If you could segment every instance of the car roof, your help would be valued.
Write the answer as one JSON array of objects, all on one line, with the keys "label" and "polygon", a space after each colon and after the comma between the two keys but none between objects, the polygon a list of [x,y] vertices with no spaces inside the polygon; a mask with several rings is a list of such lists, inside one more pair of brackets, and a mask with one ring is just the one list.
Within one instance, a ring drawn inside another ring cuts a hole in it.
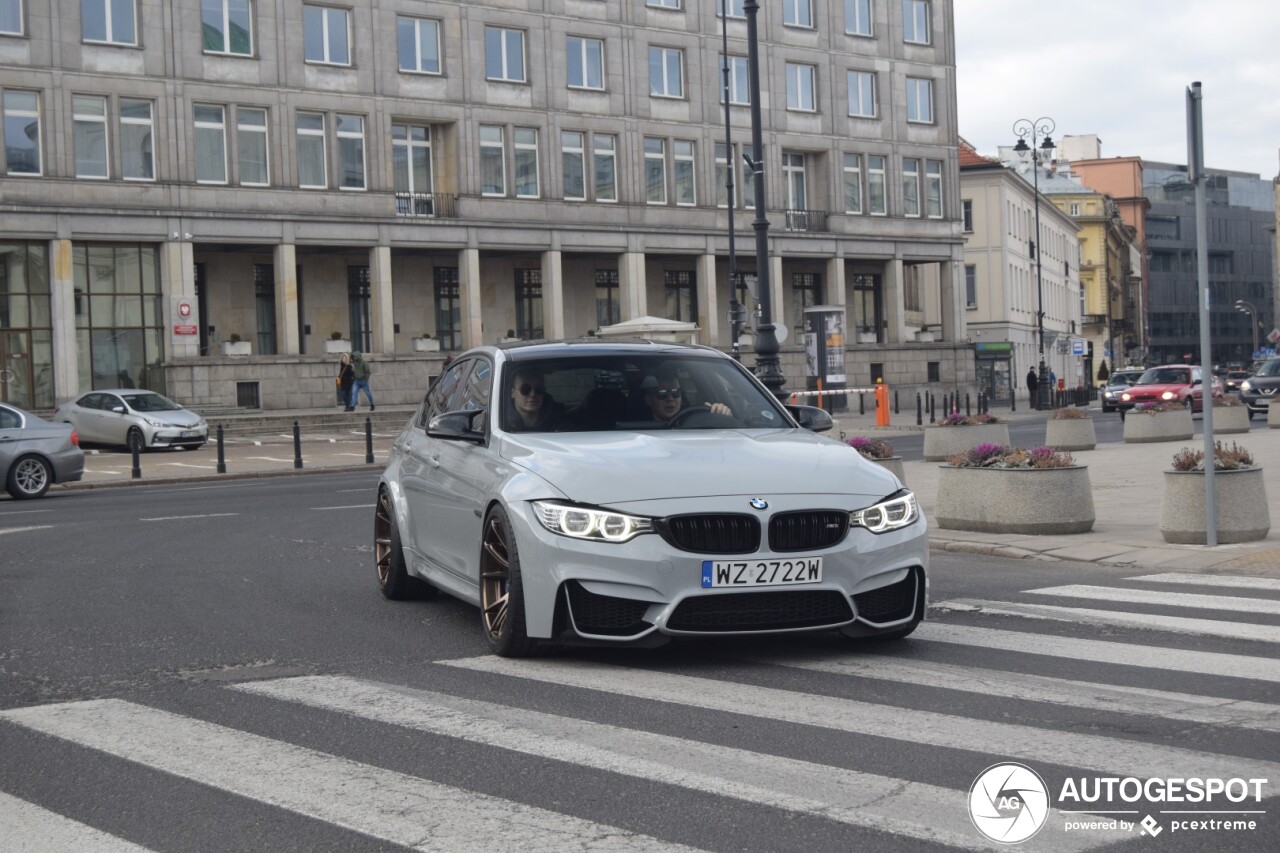
[{"label": "car roof", "polygon": [[632,338],[603,341],[597,338],[590,337],[581,339],[548,341],[525,341],[478,347],[460,355],[461,357],[471,352],[499,352],[505,361],[516,362],[560,356],[584,357],[614,355],[657,355],[678,353],[685,357],[715,359],[730,358],[717,349],[706,346],[654,341],[640,338]]}]

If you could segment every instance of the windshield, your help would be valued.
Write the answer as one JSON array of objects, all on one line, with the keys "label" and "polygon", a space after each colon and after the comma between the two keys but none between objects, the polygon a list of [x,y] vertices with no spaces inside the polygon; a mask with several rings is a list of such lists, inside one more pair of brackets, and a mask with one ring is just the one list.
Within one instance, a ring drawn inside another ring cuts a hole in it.
[{"label": "windshield", "polygon": [[1255,375],[1271,377],[1276,376],[1280,376],[1280,359],[1274,359],[1266,362],[1260,367]]},{"label": "windshield", "polygon": [[129,407],[135,411],[142,412],[152,412],[180,410],[182,407],[163,396],[158,394],[147,392],[148,393],[120,394]]},{"label": "windshield", "polygon": [[1124,372],[1114,374],[1111,378],[1109,384],[1116,386],[1125,386],[1133,384],[1142,374],[1139,372]]},{"label": "windshield", "polygon": [[1136,384],[1145,385],[1170,384],[1189,384],[1191,380],[1191,369],[1183,367],[1152,368],[1145,372]]},{"label": "windshield", "polygon": [[727,359],[684,356],[677,354],[645,355],[602,353],[509,362],[504,367],[499,393],[502,429],[520,432],[563,432],[691,428],[776,429],[792,427],[783,408],[736,363]]}]

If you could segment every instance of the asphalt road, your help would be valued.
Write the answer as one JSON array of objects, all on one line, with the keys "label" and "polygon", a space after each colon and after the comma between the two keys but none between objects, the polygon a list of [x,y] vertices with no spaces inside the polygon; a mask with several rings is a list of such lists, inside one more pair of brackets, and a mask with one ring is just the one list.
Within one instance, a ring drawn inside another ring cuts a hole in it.
[{"label": "asphalt road", "polygon": [[[1280,583],[1217,577],[1135,578],[1132,569],[936,554],[931,559],[931,621],[900,645],[857,643],[835,637],[680,642],[655,650],[573,650],[530,661],[507,662],[487,655],[475,609],[448,598],[395,604],[381,599],[374,582],[371,537],[375,470],[352,473],[59,492],[39,502],[0,505],[0,850],[294,850],[468,849],[919,850],[986,847],[965,806],[977,774],[1001,760],[1019,760],[1044,777],[1056,807],[1028,849],[1273,850],[1280,846],[1280,662]],[[1081,806],[1161,821],[1159,839],[1119,830],[1066,831],[1059,792],[1068,777],[1266,777],[1262,803],[1213,803],[1213,809],[1254,810],[1255,830],[1176,831],[1159,804],[1117,801]]]}]

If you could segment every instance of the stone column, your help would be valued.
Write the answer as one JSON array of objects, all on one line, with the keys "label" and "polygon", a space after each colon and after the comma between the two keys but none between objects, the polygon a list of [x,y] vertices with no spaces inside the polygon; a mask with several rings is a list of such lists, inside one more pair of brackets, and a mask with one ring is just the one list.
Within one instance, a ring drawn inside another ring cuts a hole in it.
[{"label": "stone column", "polygon": [[698,314],[697,321],[699,326],[698,343],[714,346],[719,345],[719,322],[721,306],[718,299],[718,291],[716,279],[716,256],[712,254],[705,254],[698,257],[696,274]]},{"label": "stone column", "polygon": [[462,348],[466,349],[483,343],[482,305],[479,248],[467,248],[459,251],[458,259],[460,302],[460,327]]},{"label": "stone column", "polygon": [[826,304],[833,305],[847,305],[845,266],[845,261],[843,257],[829,258],[826,264],[826,285],[824,297]]},{"label": "stone column", "polygon": [[49,244],[50,305],[52,332],[52,364],[55,402],[60,404],[76,396],[80,391],[78,371],[78,349],[77,342],[72,241],[68,239],[53,239]]},{"label": "stone column", "polygon": [[619,294],[621,305],[621,320],[626,321],[647,315],[645,255],[641,252],[627,252],[619,255]]},{"label": "stone column", "polygon": [[389,246],[378,245],[370,249],[370,299],[371,346],[374,353],[390,354],[395,352],[395,347],[391,260],[391,250]]},{"label": "stone column", "polygon": [[883,302],[886,326],[884,341],[888,343],[903,343],[908,337],[905,326],[905,317],[903,283],[903,262],[899,257],[885,262],[883,277]]},{"label": "stone column", "polygon": [[967,335],[967,328],[964,299],[963,264],[953,261],[946,261],[939,264],[940,280],[940,293],[942,340],[954,342],[963,342]]},{"label": "stone column", "polygon": [[277,354],[299,354],[301,350],[301,337],[298,316],[298,289],[296,263],[296,246],[291,243],[281,243],[274,248],[273,257]]},{"label": "stone column", "polygon": [[[772,303],[772,320],[776,328],[780,327],[787,323],[786,309],[784,297],[783,260],[781,256],[769,255],[769,268]],[[788,345],[796,344],[792,329],[788,329],[786,342],[779,341]],[[802,322],[801,318],[797,318],[797,322]]]},{"label": "stone column", "polygon": [[564,313],[562,254],[557,247],[542,253],[541,259],[544,335],[547,339],[562,339],[566,337],[566,323]]},{"label": "stone column", "polygon": [[194,324],[198,327],[206,322],[205,318],[199,316],[198,302],[196,298],[193,243],[186,241],[174,241],[161,244],[160,274],[161,282],[163,327],[162,332],[163,347],[166,362],[176,358],[194,357],[199,355],[199,334],[179,336],[173,335],[173,326],[179,319],[173,315],[175,296],[189,299],[193,309],[193,316],[184,322]]}]

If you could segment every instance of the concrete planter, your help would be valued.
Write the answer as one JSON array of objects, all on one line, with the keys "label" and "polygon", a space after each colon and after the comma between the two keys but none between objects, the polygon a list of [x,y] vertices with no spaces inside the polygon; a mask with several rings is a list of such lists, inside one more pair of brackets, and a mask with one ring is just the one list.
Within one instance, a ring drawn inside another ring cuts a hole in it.
[{"label": "concrete planter", "polygon": [[1268,405],[1267,424],[1269,429],[1280,428],[1280,405]]},{"label": "concrete planter", "polygon": [[[1217,540],[1221,545],[1266,539],[1270,528],[1269,514],[1262,467],[1229,471],[1217,470],[1214,474]],[[1161,505],[1160,530],[1165,542],[1179,544],[1206,544],[1204,473],[1199,471],[1182,472],[1169,470],[1164,472],[1164,485]]]},{"label": "concrete planter", "polygon": [[1144,443],[1189,440],[1194,436],[1194,430],[1191,413],[1188,408],[1152,414],[1130,411],[1124,418],[1124,442],[1129,443]]},{"label": "concrete planter", "polygon": [[1247,407],[1242,405],[1238,406],[1219,406],[1215,405],[1212,411],[1213,427],[1215,434],[1233,434],[1249,432],[1250,424]]},{"label": "concrete planter", "polygon": [[878,342],[877,335],[874,331],[870,332],[863,332],[861,331],[856,333],[856,343],[861,344],[874,344]]},{"label": "concrete planter", "polygon": [[324,352],[329,354],[348,353],[352,352],[350,340],[331,340],[324,341]]},{"label": "concrete planter", "polygon": [[414,352],[439,352],[441,345],[439,339],[429,338],[413,338],[412,343]]},{"label": "concrete planter", "polygon": [[235,357],[248,356],[252,354],[252,349],[250,341],[223,341],[221,347],[223,354],[229,357]]},{"label": "concrete planter", "polygon": [[915,334],[915,340],[922,343],[933,342],[935,341],[935,334],[931,331],[917,331]]},{"label": "concrete planter", "polygon": [[905,472],[902,458],[898,456],[894,456],[886,459],[874,459],[868,460],[888,470],[892,473],[905,485]]},{"label": "concrete planter", "polygon": [[1089,532],[1096,520],[1087,466],[1040,469],[964,468],[941,465],[935,516],[940,528],[981,532],[1035,535],[1057,535]]},{"label": "concrete planter", "polygon": [[1090,418],[1070,419],[1051,419],[1047,420],[1045,445],[1060,451],[1070,451],[1091,450],[1096,447],[1096,436],[1093,422]]},{"label": "concrete planter", "polygon": [[949,456],[966,452],[979,444],[990,443],[1010,446],[1010,439],[1007,424],[1003,423],[943,426],[934,426],[924,429],[924,460],[929,461],[943,461]]}]

